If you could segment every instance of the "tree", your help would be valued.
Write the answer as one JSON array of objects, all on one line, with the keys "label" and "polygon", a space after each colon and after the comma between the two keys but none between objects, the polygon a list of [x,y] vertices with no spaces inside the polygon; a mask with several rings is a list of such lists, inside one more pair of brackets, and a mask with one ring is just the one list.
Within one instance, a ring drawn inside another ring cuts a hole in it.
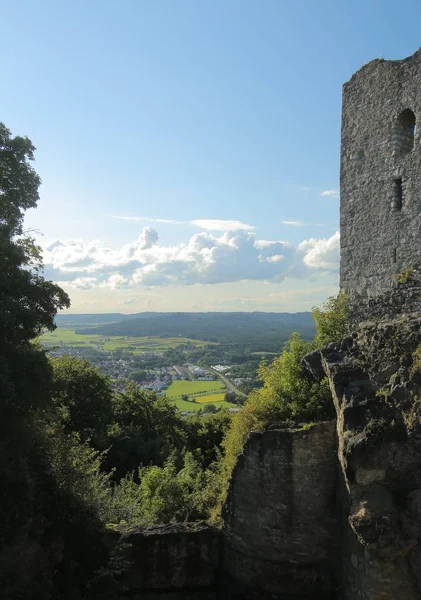
[{"label": "tree", "polygon": [[184,423],[174,404],[164,396],[158,396],[155,392],[137,388],[132,382],[128,384],[125,394],[116,394],[113,400],[113,425],[109,431],[108,443],[110,447],[106,461],[107,467],[116,469],[116,479],[122,478],[126,473],[136,471],[140,464],[146,465],[153,464],[162,465],[174,447],[183,448],[185,441]]},{"label": "tree", "polygon": [[215,414],[209,413],[201,414],[200,416],[196,413],[183,420],[187,435],[186,444],[186,449],[194,454],[197,459],[201,461],[202,466],[206,468],[217,459],[222,442],[231,422],[231,415],[226,409],[218,410]]},{"label": "tree", "polygon": [[42,264],[40,248],[35,245],[34,240],[23,232],[23,220],[25,211],[30,208],[36,208],[39,197],[38,189],[41,182],[39,177],[30,165],[35,148],[27,137],[13,137],[4,124],[0,123],[0,275],[0,361],[5,361],[10,348],[16,349],[38,336],[44,329],[55,330],[54,318],[58,310],[70,306],[68,295],[59,287],[42,276]]},{"label": "tree", "polygon": [[13,137],[4,124],[0,124],[0,332],[0,404],[2,412],[2,423],[11,431],[9,419],[25,416],[30,411],[48,402],[48,390],[50,373],[46,357],[40,348],[29,343],[45,329],[55,330],[54,318],[58,310],[70,305],[68,296],[60,287],[45,279],[42,274],[41,251],[23,229],[24,211],[37,206],[40,178],[30,165],[35,148],[27,137]]},{"label": "tree", "polygon": [[246,398],[244,396],[240,396],[235,392],[226,392],[224,397],[224,401],[227,402],[235,404],[240,405],[244,404]]},{"label": "tree", "polygon": [[129,378],[137,383],[141,383],[147,380],[147,372],[144,370],[137,370],[139,371],[134,371],[129,374]]},{"label": "tree", "polygon": [[163,467],[151,466],[141,469],[139,474],[141,479],[139,490],[141,509],[141,522],[148,524],[168,523],[172,521],[182,521],[202,519],[208,516],[203,508],[203,490],[205,483],[205,475],[200,466],[194,458],[191,453],[186,453],[183,463],[183,467],[178,471],[173,461],[168,458]]},{"label": "tree", "polygon": [[51,359],[53,372],[52,385],[52,393],[53,401],[61,416],[66,429],[72,431],[80,433],[84,440],[94,434],[98,436],[105,433],[106,426],[110,424],[112,416],[112,390],[108,378],[103,376],[96,367],[92,366],[88,361],[70,356]]},{"label": "tree", "polygon": [[188,394],[182,394],[181,397],[182,400],[185,401],[189,401],[189,397]]}]

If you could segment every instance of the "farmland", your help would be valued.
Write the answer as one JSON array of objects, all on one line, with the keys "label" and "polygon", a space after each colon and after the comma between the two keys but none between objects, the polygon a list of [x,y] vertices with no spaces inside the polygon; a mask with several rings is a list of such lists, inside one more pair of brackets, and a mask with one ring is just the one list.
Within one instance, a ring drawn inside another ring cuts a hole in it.
[{"label": "farmland", "polygon": [[[176,380],[169,386],[165,392],[169,399],[173,400],[178,409],[182,411],[197,411],[202,409],[207,404],[213,404],[218,408],[230,408],[235,407],[235,405],[224,401],[226,387],[223,382],[219,380],[215,381],[198,381]],[[182,395],[187,395],[190,399],[186,401],[181,398]]]},{"label": "farmland", "polygon": [[215,392],[224,389],[225,387],[222,381],[218,380],[214,381],[198,381],[176,380],[167,388],[166,393],[169,398],[178,398],[185,394],[192,397],[210,392]]},{"label": "farmland", "polygon": [[[218,408],[235,408],[235,404],[231,404],[230,402],[211,400],[211,396],[202,396],[207,399],[206,402],[199,402],[199,399],[195,402],[187,402],[184,400],[174,400],[174,403],[179,410],[191,412],[196,412],[199,410],[203,410],[204,404],[214,404]],[[223,399],[224,394],[221,394]]]},{"label": "farmland", "polygon": [[114,336],[104,336],[97,334],[92,334],[84,335],[76,333],[74,329],[59,327],[53,332],[44,333],[40,338],[40,342],[46,347],[64,345],[74,347],[80,346],[89,347],[106,351],[113,351],[117,349],[122,349],[129,350],[134,353],[153,352],[161,352],[184,344],[188,344],[195,348],[204,346],[206,343],[199,340],[192,340],[181,336],[173,337],[144,336],[140,337]]}]

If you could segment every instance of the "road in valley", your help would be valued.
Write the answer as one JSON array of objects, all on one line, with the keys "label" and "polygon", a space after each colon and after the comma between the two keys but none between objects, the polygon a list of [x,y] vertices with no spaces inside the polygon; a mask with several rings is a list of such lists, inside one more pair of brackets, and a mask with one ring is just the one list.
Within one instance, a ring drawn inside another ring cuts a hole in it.
[{"label": "road in valley", "polygon": [[210,371],[221,379],[226,386],[229,392],[233,392],[238,395],[242,397],[246,397],[247,395],[239,390],[227,377],[218,371],[214,370],[216,369],[209,368]]}]

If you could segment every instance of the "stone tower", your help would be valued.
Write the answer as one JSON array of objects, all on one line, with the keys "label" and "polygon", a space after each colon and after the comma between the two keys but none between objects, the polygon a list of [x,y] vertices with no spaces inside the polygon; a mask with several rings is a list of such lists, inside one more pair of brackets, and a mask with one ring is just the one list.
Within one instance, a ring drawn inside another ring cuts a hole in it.
[{"label": "stone tower", "polygon": [[341,132],[341,201],[340,214],[341,246],[340,289],[350,294],[352,306],[367,306],[371,300],[390,290],[396,283],[396,274],[408,267],[421,262],[421,133],[416,124],[421,124],[421,48],[411,57],[397,61],[374,60],[361,68],[343,87],[342,127]]}]

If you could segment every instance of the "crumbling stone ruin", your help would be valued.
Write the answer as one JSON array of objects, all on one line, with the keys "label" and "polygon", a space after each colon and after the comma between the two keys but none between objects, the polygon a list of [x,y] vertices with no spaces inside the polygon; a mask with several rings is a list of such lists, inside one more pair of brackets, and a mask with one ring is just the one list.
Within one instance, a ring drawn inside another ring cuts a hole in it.
[{"label": "crumbling stone ruin", "polygon": [[350,295],[356,321],[369,317],[370,312],[379,311],[376,297],[386,296],[396,312],[411,312],[421,309],[419,289],[414,293],[407,289],[403,298],[392,291],[396,286],[399,274],[420,263],[421,251],[419,236],[421,225],[421,137],[418,125],[421,121],[421,49],[405,60],[388,61],[377,59],[362,67],[343,87],[342,129],[341,136],[341,196],[340,219],[341,245],[340,288]]}]

